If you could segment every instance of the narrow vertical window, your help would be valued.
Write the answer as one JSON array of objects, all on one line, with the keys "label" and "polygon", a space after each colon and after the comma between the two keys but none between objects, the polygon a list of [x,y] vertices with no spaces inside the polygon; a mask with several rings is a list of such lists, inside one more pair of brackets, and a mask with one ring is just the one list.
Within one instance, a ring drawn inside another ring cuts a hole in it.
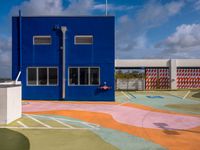
[{"label": "narrow vertical window", "polygon": [[35,68],[28,68],[28,85],[37,85],[37,69]]},{"label": "narrow vertical window", "polygon": [[90,68],[90,84],[93,85],[98,85],[99,83],[99,68]]},{"label": "narrow vertical window", "polygon": [[57,85],[58,83],[58,79],[57,68],[49,68],[49,85]]},{"label": "narrow vertical window", "polygon": [[70,68],[69,70],[69,74],[70,78],[69,76],[70,80],[69,81],[70,85],[78,85],[78,68]]},{"label": "narrow vertical window", "polygon": [[89,78],[88,73],[88,68],[80,68],[80,85],[88,85],[89,83],[88,76]]},{"label": "narrow vertical window", "polygon": [[38,71],[39,79],[38,84],[41,85],[47,85],[47,68],[39,68]]}]

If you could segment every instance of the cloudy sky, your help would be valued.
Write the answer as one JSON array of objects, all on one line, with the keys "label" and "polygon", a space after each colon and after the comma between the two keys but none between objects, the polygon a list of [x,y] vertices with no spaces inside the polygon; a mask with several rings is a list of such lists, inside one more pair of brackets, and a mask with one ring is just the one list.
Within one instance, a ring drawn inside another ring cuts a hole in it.
[{"label": "cloudy sky", "polygon": [[[116,58],[171,58],[200,58],[200,0],[108,0],[109,15],[116,15]],[[12,47],[11,40],[12,42],[11,31],[11,16],[17,15],[19,9],[21,9],[23,15],[98,15],[105,15],[105,0],[9,0],[0,0],[0,77],[9,77],[11,74],[11,51]]]}]

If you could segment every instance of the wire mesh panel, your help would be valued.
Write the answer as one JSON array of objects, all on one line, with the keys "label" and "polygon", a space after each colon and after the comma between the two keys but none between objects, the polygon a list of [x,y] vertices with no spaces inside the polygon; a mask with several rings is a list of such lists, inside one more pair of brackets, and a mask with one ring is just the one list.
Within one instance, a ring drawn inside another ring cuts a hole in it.
[{"label": "wire mesh panel", "polygon": [[168,89],[170,88],[169,79],[170,81],[169,70],[168,68],[147,68],[145,69],[146,79],[146,90],[161,89]]},{"label": "wire mesh panel", "polygon": [[196,88],[200,88],[200,68],[178,68],[177,71],[177,88],[181,89]]}]

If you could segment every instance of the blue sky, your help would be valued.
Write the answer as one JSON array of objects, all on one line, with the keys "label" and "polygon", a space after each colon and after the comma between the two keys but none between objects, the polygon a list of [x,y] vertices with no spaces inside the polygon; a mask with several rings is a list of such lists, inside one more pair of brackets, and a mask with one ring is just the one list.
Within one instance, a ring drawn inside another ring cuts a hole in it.
[{"label": "blue sky", "polygon": [[[116,58],[134,59],[139,58],[200,58],[200,0],[108,0],[109,15],[113,15],[116,16]],[[11,72],[11,50],[12,44],[11,31],[11,16],[17,15],[19,9],[21,9],[23,15],[91,15],[105,15],[105,0],[9,0],[0,0],[0,77],[10,76]]]}]

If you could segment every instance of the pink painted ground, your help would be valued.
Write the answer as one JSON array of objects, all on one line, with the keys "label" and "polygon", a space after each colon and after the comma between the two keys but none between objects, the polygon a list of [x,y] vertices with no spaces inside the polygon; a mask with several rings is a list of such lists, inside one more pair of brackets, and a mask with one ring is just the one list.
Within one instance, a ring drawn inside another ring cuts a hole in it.
[{"label": "pink painted ground", "polygon": [[23,113],[30,112],[50,111],[55,110],[77,110],[94,112],[105,113],[111,115],[117,121],[124,124],[140,127],[148,128],[161,129],[159,128],[166,129],[186,129],[193,128],[199,126],[200,126],[200,117],[184,116],[176,115],[164,113],[154,112],[146,110],[124,106],[115,105],[103,104],[97,105],[99,104],[68,104],[51,102],[47,101],[49,102],[31,102],[27,105],[23,105]]}]

